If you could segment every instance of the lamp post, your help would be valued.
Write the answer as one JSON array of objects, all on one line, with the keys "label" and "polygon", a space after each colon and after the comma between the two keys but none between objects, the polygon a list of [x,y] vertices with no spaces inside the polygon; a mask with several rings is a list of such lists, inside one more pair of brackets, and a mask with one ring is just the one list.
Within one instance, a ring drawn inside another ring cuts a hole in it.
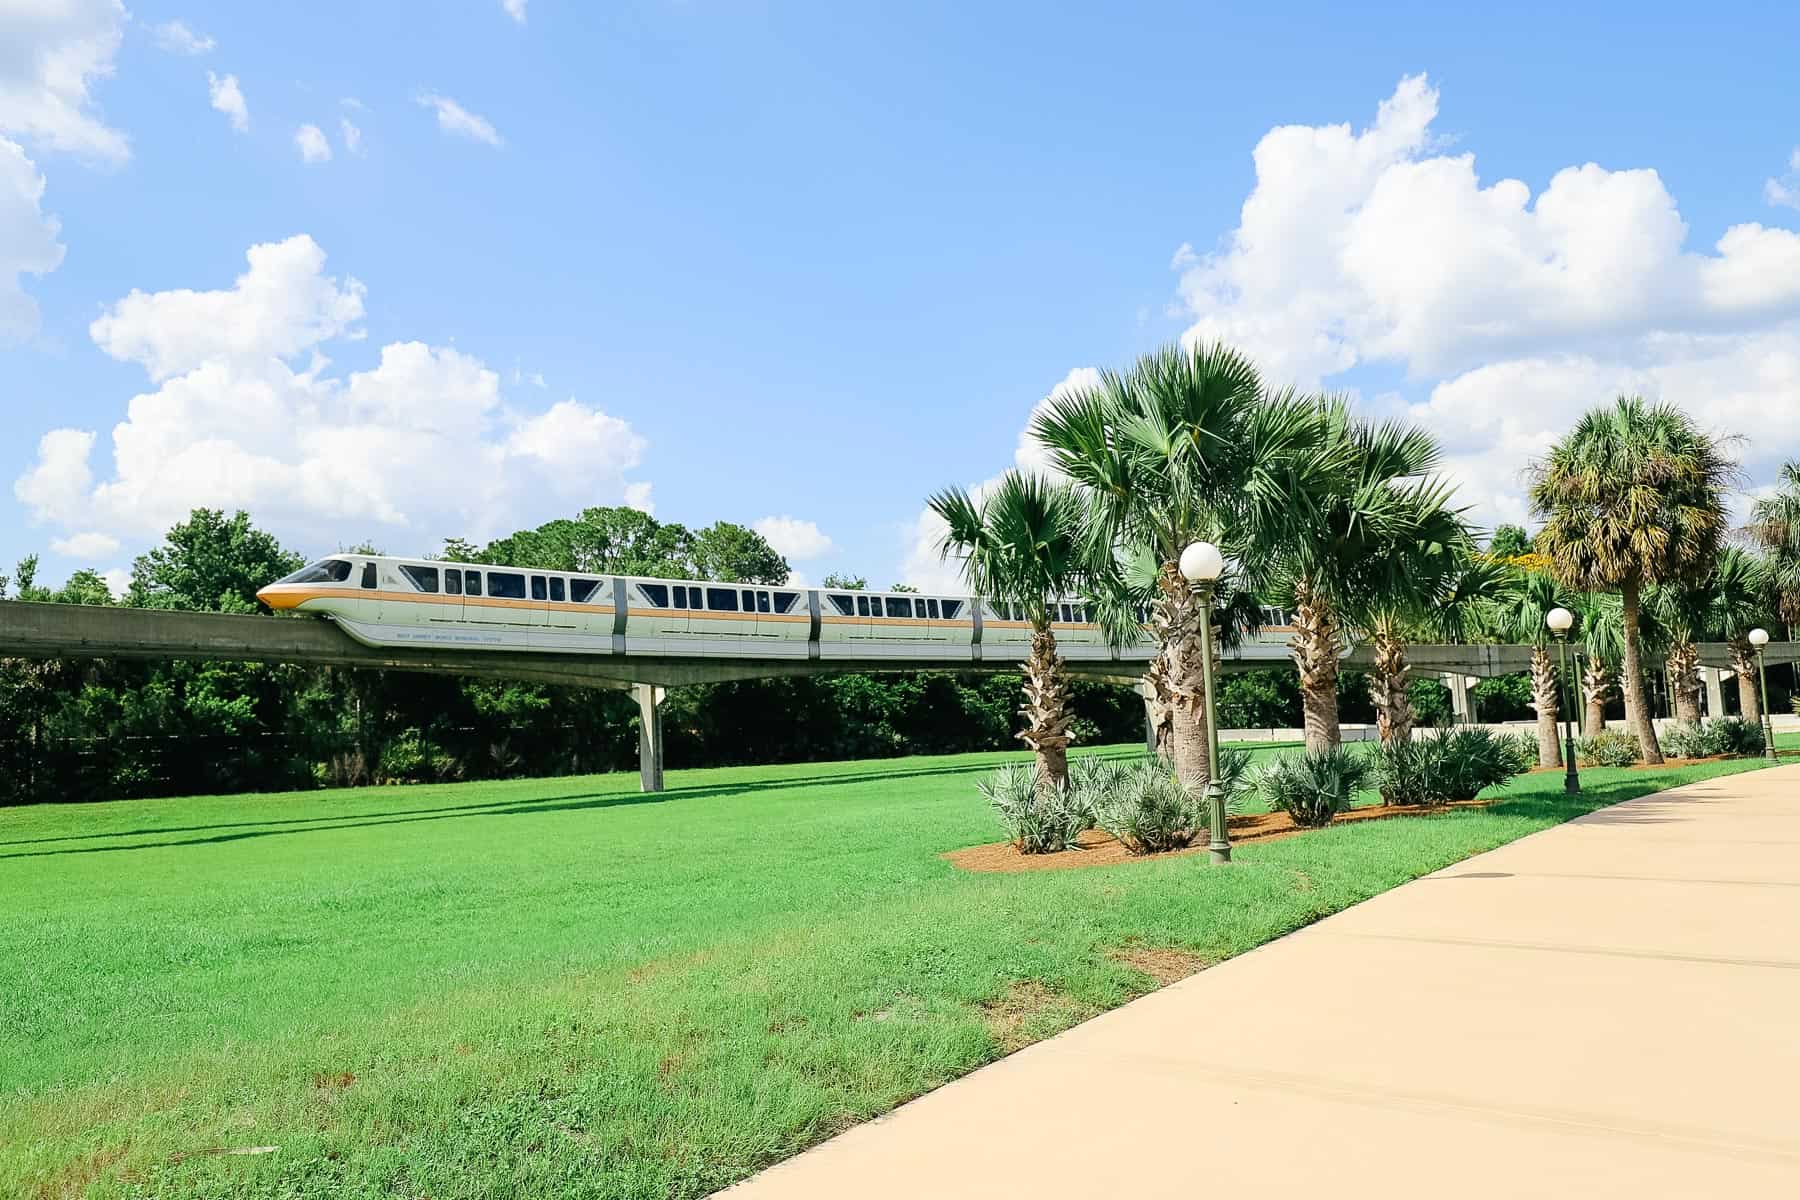
[{"label": "lamp post", "polygon": [[1196,542],[1186,547],[1180,555],[1179,569],[1200,600],[1202,611],[1202,663],[1204,715],[1208,753],[1208,776],[1205,794],[1210,826],[1209,859],[1214,865],[1230,862],[1231,850],[1227,834],[1224,793],[1218,782],[1219,754],[1213,680],[1212,609],[1216,583],[1224,568],[1222,553],[1212,543]]},{"label": "lamp post", "polygon": [[1767,631],[1759,627],[1751,630],[1748,635],[1748,639],[1756,651],[1760,688],[1760,696],[1765,738],[1765,757],[1772,762],[1777,760],[1774,739],[1773,723],[1766,680],[1764,649],[1770,638]]},{"label": "lamp post", "polygon": [[1564,607],[1556,607],[1546,614],[1546,625],[1558,640],[1562,691],[1570,698],[1564,713],[1565,749],[1565,791],[1572,794],[1581,792],[1577,766],[1572,721],[1575,703],[1568,669],[1567,648],[1567,637],[1574,620],[1573,614]]}]

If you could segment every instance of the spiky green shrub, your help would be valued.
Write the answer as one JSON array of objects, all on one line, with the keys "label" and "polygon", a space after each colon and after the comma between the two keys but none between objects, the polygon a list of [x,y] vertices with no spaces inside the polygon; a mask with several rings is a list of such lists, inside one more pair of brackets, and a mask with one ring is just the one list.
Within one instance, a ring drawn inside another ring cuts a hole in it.
[{"label": "spiky green shrub", "polygon": [[1041,778],[1034,765],[1016,764],[1000,768],[977,786],[999,818],[1009,840],[1024,854],[1054,853],[1067,849],[1081,832],[1092,827],[1092,819],[1083,799],[1073,787],[1048,783]]},{"label": "spiky green shrub", "polygon": [[1715,752],[1709,748],[1707,734],[1702,725],[1694,722],[1680,721],[1667,726],[1658,738],[1666,756],[1692,759],[1705,757]]},{"label": "spiky green shrub", "polygon": [[[1136,762],[1112,762],[1090,768],[1075,785],[1086,791],[1087,802],[1098,827],[1110,834],[1136,855],[1188,847],[1209,828],[1205,788],[1183,784],[1168,761],[1154,755]],[[1236,808],[1248,777],[1249,751],[1239,748],[1221,748],[1217,764],[1217,777],[1228,813]]]},{"label": "spiky green shrub", "polygon": [[1373,762],[1374,782],[1385,803],[1392,805],[1421,806],[1437,802],[1439,797],[1434,777],[1435,754],[1431,745],[1424,737],[1412,737],[1383,743],[1376,751]]},{"label": "spiky green shrub", "polygon": [[1263,797],[1274,807],[1288,814],[1298,826],[1316,827],[1328,824],[1369,778],[1373,770],[1373,758],[1341,745],[1320,750],[1285,755],[1272,760],[1257,776],[1256,784]]},{"label": "spiky green shrub", "polygon": [[1639,754],[1639,744],[1636,738],[1629,733],[1621,730],[1605,730],[1598,733],[1583,737],[1577,741],[1577,760],[1579,765],[1593,767],[1624,767],[1636,764]]},{"label": "spiky green shrub", "polygon": [[1703,729],[1703,745],[1707,754],[1720,754],[1736,756],[1754,756],[1762,754],[1766,747],[1765,733],[1760,723],[1746,720],[1741,717],[1724,717],[1707,722]]},{"label": "spiky green shrub", "polygon": [[1527,765],[1518,744],[1512,737],[1477,727],[1462,727],[1429,735],[1428,741],[1432,758],[1433,789],[1444,801],[1463,802],[1473,800],[1484,789],[1502,784],[1525,770]]}]

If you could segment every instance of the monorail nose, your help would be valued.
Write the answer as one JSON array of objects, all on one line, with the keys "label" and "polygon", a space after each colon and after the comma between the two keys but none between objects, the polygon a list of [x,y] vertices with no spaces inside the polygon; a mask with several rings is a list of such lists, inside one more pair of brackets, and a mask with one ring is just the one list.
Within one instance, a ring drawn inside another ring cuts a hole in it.
[{"label": "monorail nose", "polygon": [[297,599],[292,593],[272,585],[259,590],[256,594],[256,598],[268,607],[277,610],[288,609],[295,606]]}]

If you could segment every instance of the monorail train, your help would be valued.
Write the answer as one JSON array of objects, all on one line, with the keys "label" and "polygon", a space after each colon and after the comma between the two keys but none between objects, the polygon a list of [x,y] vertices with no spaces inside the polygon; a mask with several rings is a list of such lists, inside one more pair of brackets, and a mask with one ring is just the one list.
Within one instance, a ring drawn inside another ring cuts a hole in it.
[{"label": "monorail train", "polygon": [[[320,560],[260,590],[257,597],[274,609],[294,610],[330,618],[360,643],[380,647],[433,645],[451,648],[621,655],[949,661],[1020,660],[1027,656],[1032,629],[1016,606],[958,596],[790,587],[550,571],[345,553]],[[1052,628],[1065,659],[1144,661],[1154,652],[1150,641],[1114,649],[1078,599],[1055,604]],[[1268,658],[1285,657],[1285,648],[1267,637],[1286,625],[1286,613],[1271,609],[1272,622],[1255,641],[1269,641]]]}]

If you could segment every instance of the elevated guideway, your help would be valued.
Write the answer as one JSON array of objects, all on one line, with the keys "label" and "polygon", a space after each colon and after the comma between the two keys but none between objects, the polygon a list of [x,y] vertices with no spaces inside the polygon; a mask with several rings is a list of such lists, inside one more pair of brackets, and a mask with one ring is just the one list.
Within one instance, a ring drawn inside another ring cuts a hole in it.
[{"label": "elevated guideway", "polygon": [[[373,647],[354,640],[329,621],[315,618],[224,614],[0,601],[0,657],[35,659],[174,659],[240,661],[403,671],[635,691],[643,717],[642,763],[645,790],[660,790],[662,771],[660,701],[662,689],[703,683],[831,673],[884,673],[936,670],[1009,673],[1020,669],[1017,658],[974,659],[968,646],[945,645],[943,659],[761,658],[720,654],[559,654],[528,651],[462,650],[425,645]],[[1488,677],[1529,670],[1530,648],[1511,645],[1412,644],[1407,653],[1415,674],[1444,674],[1460,685],[1465,676]],[[1283,639],[1262,639],[1223,654],[1225,672],[1291,665]],[[1130,660],[1076,659],[1066,663],[1072,676],[1137,685],[1148,663]],[[1701,664],[1715,671],[1731,666],[1728,647],[1723,642],[1700,645]],[[1800,661],[1800,643],[1770,642],[1764,654],[1769,665]],[[1345,654],[1346,668],[1370,666],[1370,647],[1358,643]]]}]

